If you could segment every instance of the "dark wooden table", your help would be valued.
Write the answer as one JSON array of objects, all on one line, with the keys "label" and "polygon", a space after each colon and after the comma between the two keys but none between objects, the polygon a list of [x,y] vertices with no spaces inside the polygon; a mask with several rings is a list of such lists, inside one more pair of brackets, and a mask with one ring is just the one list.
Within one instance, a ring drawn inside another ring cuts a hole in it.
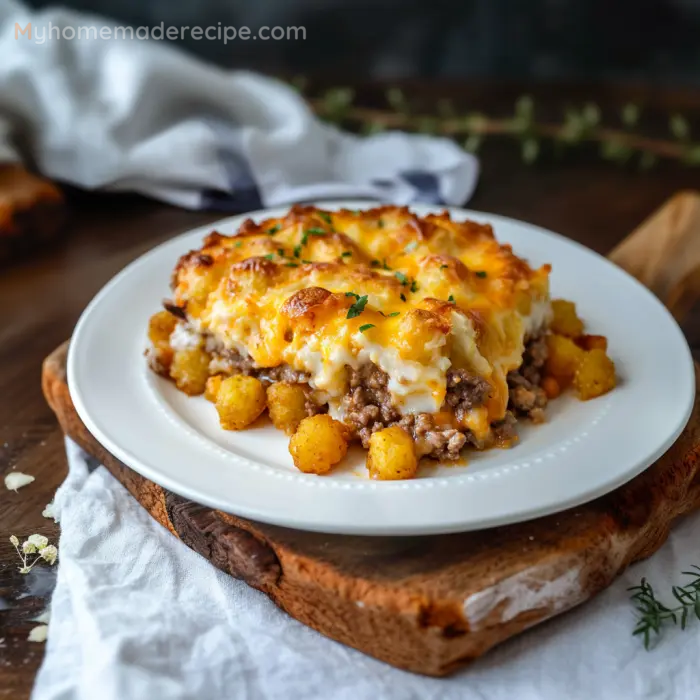
[{"label": "dark wooden table", "polygon": [[[28,697],[44,652],[43,645],[26,641],[35,616],[45,608],[53,578],[37,580],[18,574],[18,559],[8,539],[11,533],[23,539],[36,531],[56,541],[59,528],[40,514],[67,473],[62,438],[52,411],[45,405],[40,388],[40,366],[44,357],[69,336],[88,300],[120,269],[154,245],[188,229],[222,217],[218,212],[190,212],[126,195],[112,196],[71,193],[69,197],[71,222],[66,238],[51,249],[0,271],[0,475],[14,469],[34,475],[37,481],[14,494],[0,489],[0,695],[18,700]],[[700,170],[667,163],[645,173],[600,161],[593,153],[584,153],[559,162],[545,161],[533,166],[522,165],[516,144],[498,141],[487,145],[482,155],[482,174],[477,192],[468,205],[474,208],[526,220],[559,232],[604,254],[668,198],[681,189],[700,189]],[[632,96],[660,112],[700,110],[700,97],[683,93],[656,93],[651,90],[616,91],[600,88],[538,88],[547,109],[555,110],[574,99],[594,98],[612,110]],[[446,87],[442,92],[434,86],[422,88],[427,100],[443,93],[481,108],[505,109],[520,92],[517,87],[487,88]],[[696,312],[686,321],[684,329],[697,357],[700,346],[700,315]]]}]

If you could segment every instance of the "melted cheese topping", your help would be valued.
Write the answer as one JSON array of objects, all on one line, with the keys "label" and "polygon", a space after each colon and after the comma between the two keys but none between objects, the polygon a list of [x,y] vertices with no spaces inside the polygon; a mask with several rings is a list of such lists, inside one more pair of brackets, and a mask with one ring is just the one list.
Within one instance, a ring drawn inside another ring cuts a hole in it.
[{"label": "melted cheese topping", "polygon": [[[404,413],[441,411],[446,391],[446,372],[452,367],[467,370],[486,379],[493,389],[486,406],[472,410],[465,422],[478,436],[488,433],[490,423],[504,417],[508,401],[507,373],[521,365],[525,338],[541,331],[549,321],[548,266],[535,270],[494,239],[491,227],[471,222],[454,222],[447,213],[418,218],[406,208],[383,207],[363,212],[327,212],[311,207],[294,207],[285,218],[245,222],[235,236],[209,235],[201,248],[182,257],[173,276],[174,303],[182,308],[194,329],[212,335],[224,347],[251,357],[260,368],[285,364],[310,375],[310,385],[328,397],[332,411],[338,412],[339,400],[348,391],[346,366],[355,368],[372,361],[389,375],[388,389],[397,408]],[[176,339],[179,345],[192,341],[184,336]]]}]

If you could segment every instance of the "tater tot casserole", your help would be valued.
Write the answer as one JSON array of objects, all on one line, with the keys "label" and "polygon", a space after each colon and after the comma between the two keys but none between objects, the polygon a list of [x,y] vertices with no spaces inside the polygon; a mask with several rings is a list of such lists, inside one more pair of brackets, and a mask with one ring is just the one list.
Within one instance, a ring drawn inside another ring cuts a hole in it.
[{"label": "tater tot casserole", "polygon": [[299,471],[324,475],[342,460],[354,440],[368,450],[367,465],[370,477],[383,481],[415,477],[420,458],[456,461],[465,448],[510,447],[516,440],[517,420],[544,421],[547,402],[571,387],[582,400],[592,399],[615,388],[615,371],[604,336],[587,334],[573,302],[549,299],[549,265],[535,269],[495,239],[491,226],[470,221],[453,221],[448,213],[418,217],[405,207],[330,211],[296,205],[285,217],[244,222],[234,236],[211,232],[201,247],[181,257],[171,279],[172,296],[150,320],[148,357],[151,368],[191,396],[202,394],[213,403],[223,430],[244,430],[266,412],[276,428],[290,436],[289,450]]}]

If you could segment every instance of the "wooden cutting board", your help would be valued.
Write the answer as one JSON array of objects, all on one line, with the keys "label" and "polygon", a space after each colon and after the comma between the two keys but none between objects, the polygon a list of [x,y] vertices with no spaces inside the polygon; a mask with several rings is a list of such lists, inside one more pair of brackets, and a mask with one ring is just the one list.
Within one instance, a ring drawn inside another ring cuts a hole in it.
[{"label": "wooden cutting board", "polygon": [[[534,521],[484,531],[450,535],[413,537],[356,537],[303,532],[242,519],[183,499],[138,475],[116,459],[91,436],[75,412],[66,382],[65,365],[68,343],[63,344],[43,362],[43,390],[65,433],[102,462],[158,522],[219,568],[262,591],[290,615],[331,638],[398,667],[427,675],[445,676],[518,632],[582,603],[609,585],[626,566],[655,552],[666,539],[674,519],[700,506],[700,408],[697,401],[689,424],[674,446],[652,467],[616,491],[580,507]],[[684,192],[669,202],[612,253],[610,258],[643,281],[677,314],[688,308],[700,290],[700,196]]]}]

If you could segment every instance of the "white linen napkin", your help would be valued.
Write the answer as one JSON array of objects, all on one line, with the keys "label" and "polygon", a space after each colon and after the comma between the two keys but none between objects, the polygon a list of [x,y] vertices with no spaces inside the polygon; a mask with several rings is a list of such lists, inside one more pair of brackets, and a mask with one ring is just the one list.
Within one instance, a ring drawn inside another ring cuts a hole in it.
[{"label": "white linen napkin", "polygon": [[32,700],[229,700],[233,698],[312,700],[359,699],[414,700],[621,700],[627,698],[654,700],[696,700],[700,695],[700,622],[692,619],[687,630],[670,627],[654,650],[647,652],[631,633],[635,620],[627,589],[645,576],[662,592],[680,581],[680,571],[700,562],[700,517],[696,515],[679,524],[661,550],[649,560],[635,565],[607,590],[580,608],[515,638],[449,679],[432,679],[400,671],[328,639],[288,617],[259,592],[215,569],[154,521],[105,469],[68,441],[69,476],[56,495],[55,506],[61,525],[57,582],[52,601],[46,655],[33,691]]},{"label": "white linen napkin", "polygon": [[[317,120],[303,99],[283,82],[244,71],[226,71],[201,62],[159,41],[121,38],[100,39],[100,28],[114,26],[97,18],[58,8],[32,13],[14,0],[0,0],[0,162],[21,158],[15,142],[25,145],[22,155],[37,165],[43,175],[85,188],[134,191],[187,208],[215,208],[238,211],[329,198],[367,198],[400,204],[415,202],[461,205],[470,197],[478,176],[478,161],[449,139],[389,132],[363,138],[344,133]],[[94,26],[98,38],[87,34]]]}]

